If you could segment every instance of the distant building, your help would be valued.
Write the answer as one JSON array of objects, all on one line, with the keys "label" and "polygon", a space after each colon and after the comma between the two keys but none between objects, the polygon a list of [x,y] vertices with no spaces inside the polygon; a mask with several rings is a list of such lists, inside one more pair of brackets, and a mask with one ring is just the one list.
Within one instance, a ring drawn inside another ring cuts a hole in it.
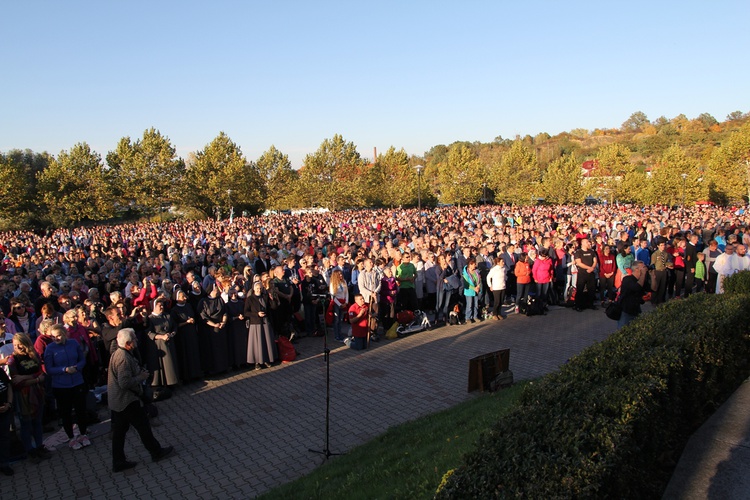
[{"label": "distant building", "polygon": [[584,161],[581,167],[582,171],[582,178],[586,179],[594,177],[592,174],[599,166],[599,162],[597,158],[596,159]]}]

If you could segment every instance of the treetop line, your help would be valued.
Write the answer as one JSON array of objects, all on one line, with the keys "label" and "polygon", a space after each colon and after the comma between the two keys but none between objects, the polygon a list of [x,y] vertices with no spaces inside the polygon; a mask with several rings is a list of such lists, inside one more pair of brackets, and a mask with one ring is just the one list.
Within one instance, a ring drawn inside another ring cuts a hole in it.
[{"label": "treetop line", "polygon": [[361,156],[355,144],[337,134],[323,141],[316,152],[307,155],[300,170],[294,170],[287,155],[272,146],[253,162],[246,158],[239,147],[223,131],[202,149],[182,160],[168,137],[152,127],[136,140],[124,136],[105,159],[83,141],[55,155],[17,150],[0,153],[0,188],[5,204],[0,229],[70,226],[85,221],[101,221],[119,217],[210,217],[232,213],[250,213],[306,207],[344,208],[409,206],[443,204],[512,203],[526,205],[544,201],[557,204],[582,203],[588,196],[602,200],[644,204],[690,205],[703,200],[721,204],[744,204],[750,189],[750,120],[748,114],[737,110],[720,123],[706,112],[691,120],[683,115],[670,119],[661,117],[651,122],[643,112],[635,112],[617,129],[576,129],[553,136],[545,133],[511,139],[497,138],[490,143],[462,142],[434,146],[421,157],[392,146],[371,160]]}]

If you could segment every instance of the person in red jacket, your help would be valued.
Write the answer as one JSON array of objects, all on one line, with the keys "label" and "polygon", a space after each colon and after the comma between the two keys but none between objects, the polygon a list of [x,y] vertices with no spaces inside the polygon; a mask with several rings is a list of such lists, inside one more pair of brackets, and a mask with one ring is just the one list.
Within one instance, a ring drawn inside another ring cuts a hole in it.
[{"label": "person in red jacket", "polygon": [[614,300],[616,291],[614,286],[615,274],[617,270],[616,257],[609,245],[605,244],[598,249],[599,269],[600,299],[604,307],[608,302]]},{"label": "person in red jacket", "polygon": [[354,304],[348,310],[349,323],[351,324],[352,340],[350,346],[353,349],[360,350],[366,348],[366,343],[368,330],[369,306],[365,301],[361,293],[354,296]]},{"label": "person in red jacket", "polygon": [[519,314],[519,308],[522,299],[526,300],[530,290],[531,278],[531,270],[528,261],[528,257],[525,252],[520,254],[520,255],[514,269],[514,274],[516,277],[517,292],[516,297],[516,305],[515,312]]}]

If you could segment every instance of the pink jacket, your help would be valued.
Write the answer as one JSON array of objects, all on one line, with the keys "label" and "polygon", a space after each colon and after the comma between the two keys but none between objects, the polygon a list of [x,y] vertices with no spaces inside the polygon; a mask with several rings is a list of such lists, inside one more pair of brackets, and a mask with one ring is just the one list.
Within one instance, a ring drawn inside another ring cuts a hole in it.
[{"label": "pink jacket", "polygon": [[532,275],[535,282],[540,284],[547,283],[551,282],[553,274],[553,263],[552,259],[548,258],[537,258],[534,262],[532,270]]}]

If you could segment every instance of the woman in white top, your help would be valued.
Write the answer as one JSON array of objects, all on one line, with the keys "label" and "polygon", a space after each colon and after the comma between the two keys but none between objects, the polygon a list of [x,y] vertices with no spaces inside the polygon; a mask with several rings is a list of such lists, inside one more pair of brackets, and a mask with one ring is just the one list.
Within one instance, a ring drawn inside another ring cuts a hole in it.
[{"label": "woman in white top", "polygon": [[490,270],[487,277],[487,282],[490,290],[493,296],[493,308],[492,312],[495,320],[504,319],[502,312],[502,306],[505,300],[506,278],[506,270],[504,260],[500,257],[495,257],[495,264]]}]

